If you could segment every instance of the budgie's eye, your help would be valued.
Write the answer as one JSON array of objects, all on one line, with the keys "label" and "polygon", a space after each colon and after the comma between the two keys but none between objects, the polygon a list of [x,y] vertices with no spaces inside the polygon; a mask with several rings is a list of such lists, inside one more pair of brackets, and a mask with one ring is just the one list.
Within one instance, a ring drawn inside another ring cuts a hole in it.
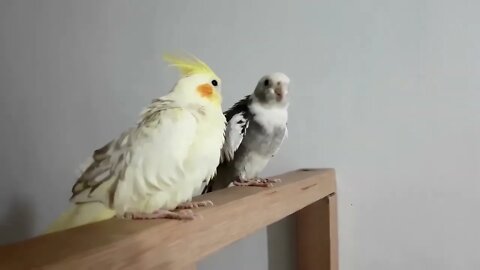
[{"label": "budgie's eye", "polygon": [[218,84],[217,80],[212,80],[211,82],[213,86],[217,86]]},{"label": "budgie's eye", "polygon": [[267,78],[264,82],[264,86],[267,86],[271,83],[270,82]]}]

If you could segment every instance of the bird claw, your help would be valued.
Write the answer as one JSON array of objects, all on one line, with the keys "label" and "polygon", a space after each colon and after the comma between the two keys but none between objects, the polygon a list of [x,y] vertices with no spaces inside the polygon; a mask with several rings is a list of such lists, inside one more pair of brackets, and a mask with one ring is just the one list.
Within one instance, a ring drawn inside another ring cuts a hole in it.
[{"label": "bird claw", "polygon": [[158,209],[160,210],[157,210],[152,213],[136,213],[128,212],[124,214],[124,218],[128,219],[137,220],[160,219],[164,218],[166,219],[189,220],[193,220],[196,216],[191,209],[186,209],[178,211],[171,211],[162,209]]},{"label": "bird claw", "polygon": [[272,178],[274,179],[268,178],[257,178],[257,180],[261,182],[272,183],[272,184],[276,183],[280,183],[282,180],[278,178]]},{"label": "bird claw", "polygon": [[256,179],[248,180],[236,180],[232,183],[236,186],[247,186],[266,187],[273,187],[273,184],[281,182],[281,179],[277,179],[259,178],[254,178]]},{"label": "bird claw", "polygon": [[196,202],[187,202],[179,204],[173,211],[162,209],[157,210],[151,213],[138,213],[128,212],[123,215],[123,218],[128,219],[136,220],[159,219],[166,219],[189,220],[193,220],[197,215],[190,209],[196,208],[210,206],[214,205],[212,201],[208,200]]},{"label": "bird claw", "polygon": [[238,180],[236,180],[232,183],[236,186],[248,186],[265,187],[269,187],[274,186],[270,183],[263,183],[256,180],[248,180],[244,181]]},{"label": "bird claw", "polygon": [[176,208],[177,209],[190,209],[197,208],[201,207],[214,206],[214,203],[210,200],[203,200],[205,201],[193,202],[187,202],[179,204]]}]

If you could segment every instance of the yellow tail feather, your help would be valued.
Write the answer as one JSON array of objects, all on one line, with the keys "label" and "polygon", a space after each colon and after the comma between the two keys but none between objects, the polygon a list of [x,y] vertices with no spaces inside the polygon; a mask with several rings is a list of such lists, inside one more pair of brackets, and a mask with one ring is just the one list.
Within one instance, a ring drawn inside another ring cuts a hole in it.
[{"label": "yellow tail feather", "polygon": [[62,214],[56,221],[51,224],[45,232],[45,234],[60,231],[79,226],[104,220],[109,219],[115,216],[115,212],[113,210],[106,207],[101,203],[93,203],[75,204],[71,205],[69,209]]}]

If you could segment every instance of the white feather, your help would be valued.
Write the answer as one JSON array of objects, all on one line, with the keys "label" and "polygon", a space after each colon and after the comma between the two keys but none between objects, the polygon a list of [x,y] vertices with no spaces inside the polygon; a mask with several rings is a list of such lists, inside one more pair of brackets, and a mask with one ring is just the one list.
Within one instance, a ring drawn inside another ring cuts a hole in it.
[{"label": "white feather", "polygon": [[254,119],[265,128],[267,132],[272,132],[275,127],[281,126],[285,126],[288,120],[288,111],[286,106],[282,108],[274,107],[266,107],[262,106],[259,102],[255,102],[255,99],[249,107],[250,111],[254,114]]},{"label": "white feather", "polygon": [[222,131],[224,123],[223,115],[211,112],[211,115],[204,116],[188,110],[167,110],[163,112],[158,126],[151,129],[141,127],[149,139],[141,142],[135,142],[130,163],[125,174],[126,181],[119,182],[114,200],[114,206],[118,214],[129,212],[151,212],[161,208],[166,209],[173,209],[180,203],[190,200],[194,191],[200,187],[203,179],[209,179],[213,176],[220,157],[220,149],[223,143]]}]

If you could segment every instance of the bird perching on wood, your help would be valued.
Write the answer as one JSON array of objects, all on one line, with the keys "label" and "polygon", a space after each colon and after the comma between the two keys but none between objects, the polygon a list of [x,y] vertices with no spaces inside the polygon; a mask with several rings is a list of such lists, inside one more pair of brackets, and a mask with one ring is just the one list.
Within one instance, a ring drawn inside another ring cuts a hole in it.
[{"label": "bird perching on wood", "polygon": [[138,124],[93,153],[88,165],[72,188],[71,208],[49,227],[49,232],[61,230],[118,216],[122,218],[141,219],[169,218],[178,219],[193,219],[194,213],[188,209],[213,204],[209,201],[191,202],[193,192],[201,188],[202,181],[213,177],[220,159],[220,150],[224,141],[225,119],[221,107],[221,80],[205,63],[196,58],[180,58],[169,56],[165,59],[180,71],[182,76],[168,94],[154,100],[142,113]]},{"label": "bird perching on wood", "polygon": [[288,107],[289,103],[287,96],[290,80],[284,73],[274,73],[265,76],[260,79],[253,93],[240,100],[224,113],[227,120],[227,125],[225,133],[225,141],[222,148],[221,161],[217,169],[217,174],[204,189],[203,193],[225,188],[231,183],[238,186],[256,186],[269,187],[280,179],[270,179],[258,177],[259,173],[263,170],[270,160],[277,152],[287,135]]}]

